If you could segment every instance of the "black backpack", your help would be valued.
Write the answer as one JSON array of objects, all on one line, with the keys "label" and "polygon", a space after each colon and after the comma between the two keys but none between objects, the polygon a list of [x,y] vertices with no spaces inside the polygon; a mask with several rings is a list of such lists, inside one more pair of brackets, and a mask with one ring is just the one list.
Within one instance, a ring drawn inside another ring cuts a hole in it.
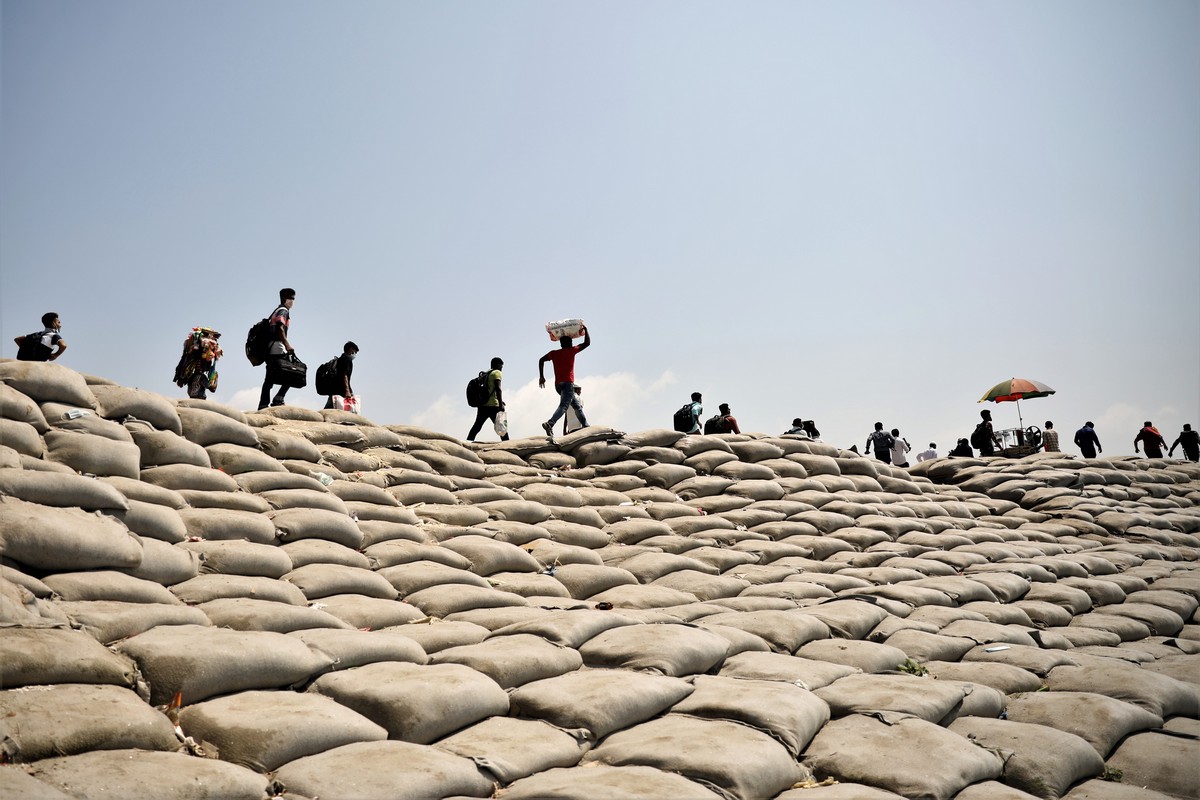
[{"label": "black backpack", "polygon": [[974,448],[978,449],[990,443],[990,439],[986,429],[987,422],[980,422],[973,431],[970,437],[970,443]]},{"label": "black backpack", "polygon": [[687,433],[691,431],[694,425],[694,419],[692,411],[693,403],[687,403],[674,413],[673,420],[674,431]]},{"label": "black backpack", "polygon": [[43,336],[47,333],[45,329],[25,335],[22,343],[18,348],[16,359],[20,361],[35,361],[44,362],[49,361],[53,349],[43,343]]},{"label": "black backpack", "polygon": [[271,341],[271,327],[269,318],[264,318],[249,329],[245,345],[245,354],[252,366],[259,366],[267,360]]},{"label": "black backpack", "polygon": [[339,393],[341,387],[337,385],[337,366],[338,356],[324,363],[319,366],[316,371],[314,384],[316,391],[319,395],[334,395]]},{"label": "black backpack", "polygon": [[703,429],[705,434],[713,434],[728,433],[730,430],[730,426],[726,418],[719,414],[706,421]]},{"label": "black backpack", "polygon": [[477,408],[482,407],[488,398],[487,383],[488,371],[481,371],[476,378],[471,379],[468,383],[466,389],[466,396],[467,402],[470,407]]}]

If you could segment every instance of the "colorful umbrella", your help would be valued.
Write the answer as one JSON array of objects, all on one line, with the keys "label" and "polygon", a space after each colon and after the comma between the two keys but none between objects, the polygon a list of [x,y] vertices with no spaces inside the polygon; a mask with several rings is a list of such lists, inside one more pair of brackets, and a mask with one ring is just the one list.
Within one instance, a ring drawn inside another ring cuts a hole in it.
[{"label": "colorful umbrella", "polygon": [[1017,401],[1019,420],[1022,428],[1024,427],[1020,412],[1019,403],[1020,399],[1028,399],[1048,396],[1054,394],[1056,390],[1041,382],[1022,378],[1012,378],[1001,382],[992,387],[978,402],[1000,402]]}]

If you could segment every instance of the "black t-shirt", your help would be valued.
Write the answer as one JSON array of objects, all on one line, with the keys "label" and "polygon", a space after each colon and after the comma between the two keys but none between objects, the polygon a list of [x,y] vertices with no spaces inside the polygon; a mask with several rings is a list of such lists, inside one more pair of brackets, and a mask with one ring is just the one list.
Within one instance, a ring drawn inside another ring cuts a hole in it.
[{"label": "black t-shirt", "polygon": [[353,359],[346,354],[343,354],[337,358],[335,366],[335,375],[336,387],[340,393],[343,386],[343,377],[348,385],[353,369]]}]

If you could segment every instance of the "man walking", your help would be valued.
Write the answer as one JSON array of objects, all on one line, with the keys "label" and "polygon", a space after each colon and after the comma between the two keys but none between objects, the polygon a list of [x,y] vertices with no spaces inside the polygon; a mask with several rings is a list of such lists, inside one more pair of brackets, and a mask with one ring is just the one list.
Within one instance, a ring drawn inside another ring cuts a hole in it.
[{"label": "man walking", "polygon": [[353,362],[360,349],[353,341],[349,341],[344,344],[343,353],[335,360],[333,380],[333,387],[337,390],[329,395],[324,408],[331,409],[335,408],[333,399],[334,395],[339,395],[347,400],[355,397],[350,382],[353,369]]},{"label": "man walking", "polygon": [[[484,401],[477,409],[477,415],[475,421],[468,434],[467,441],[474,441],[485,421],[490,420],[494,425],[499,413],[507,410],[502,394],[502,370],[504,363],[500,357],[493,357],[490,363],[490,370],[486,376],[484,385],[485,397]],[[509,440],[509,436],[506,431],[500,438],[504,441]]]},{"label": "man walking", "polygon": [[891,449],[894,443],[893,437],[883,429],[883,423],[877,421],[874,426],[875,430],[868,436],[863,451],[873,451],[876,459],[886,464],[891,464]]},{"label": "man walking", "polygon": [[891,434],[893,439],[893,443],[891,449],[891,464],[898,467],[908,468],[909,464],[907,457],[907,453],[912,449],[907,440],[901,437],[898,429],[892,429]]},{"label": "man walking", "polygon": [[994,456],[996,447],[1000,444],[994,432],[990,410],[985,409],[980,412],[981,420],[972,434],[970,444],[979,450],[979,455],[983,457]]},{"label": "man walking", "polygon": [[1042,445],[1045,452],[1060,452],[1059,435],[1057,431],[1053,429],[1053,423],[1046,420],[1043,432],[1043,440]]},{"label": "man walking", "polygon": [[[290,309],[294,306],[295,292],[292,288],[284,288],[279,291],[279,304],[269,318],[270,332],[270,342],[267,355],[266,373],[260,396],[258,409],[262,410],[268,406],[279,406],[284,404],[288,386],[272,380],[278,377],[279,365],[295,352],[288,338],[288,332],[290,324]],[[280,385],[273,399],[269,396],[273,385]]]},{"label": "man walking", "polygon": [[28,361],[55,361],[67,348],[67,344],[59,333],[61,329],[61,321],[57,312],[48,312],[40,317],[44,329],[39,332],[17,337],[13,340],[18,345],[17,360]]},{"label": "man walking", "polygon": [[702,395],[698,392],[693,392],[690,397],[690,403],[686,403],[673,414],[673,430],[691,435],[702,433],[700,419],[703,412]]},{"label": "man walking", "polygon": [[1086,458],[1096,458],[1098,453],[1102,453],[1103,449],[1094,428],[1093,421],[1087,421],[1076,433],[1073,440],[1075,445],[1080,448],[1082,455]]},{"label": "man walking", "polygon": [[726,402],[719,405],[719,414],[705,423],[704,430],[704,434],[715,433],[730,433],[741,434],[736,418],[731,415],[731,408]]},{"label": "man walking", "polygon": [[1135,437],[1134,442],[1135,453],[1139,452],[1138,447],[1139,441],[1144,445],[1146,458],[1162,458],[1166,443],[1164,438],[1158,430],[1153,426],[1151,421],[1145,421],[1143,427]]},{"label": "man walking", "polygon": [[563,416],[567,408],[573,406],[580,423],[583,427],[587,426],[586,417],[574,391],[574,366],[576,354],[591,345],[590,332],[586,326],[582,328],[584,343],[574,347],[572,337],[564,336],[559,339],[560,349],[556,351],[550,351],[539,360],[539,387],[544,388],[546,384],[544,373],[544,364],[548,361],[553,362],[555,389],[559,396],[559,404],[549,420],[541,425],[549,438],[553,438],[553,428],[558,419]]},{"label": "man walking", "polygon": [[1174,450],[1177,446],[1181,446],[1186,459],[1193,462],[1200,462],[1200,432],[1194,431],[1190,424],[1184,424],[1181,432],[1175,441],[1171,446],[1169,452],[1169,457],[1173,457]]}]

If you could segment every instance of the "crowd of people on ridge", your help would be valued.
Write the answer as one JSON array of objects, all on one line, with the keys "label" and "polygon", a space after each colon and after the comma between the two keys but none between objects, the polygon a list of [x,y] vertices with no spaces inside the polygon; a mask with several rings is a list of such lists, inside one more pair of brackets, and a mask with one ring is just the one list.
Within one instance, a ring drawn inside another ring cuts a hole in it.
[{"label": "crowd of people on ridge", "polygon": [[[279,304],[263,322],[265,329],[265,374],[257,410],[284,405],[288,389],[297,384],[291,375],[303,372],[288,335],[296,292],[289,287],[279,291]],[[539,388],[546,387],[545,364],[551,362],[558,405],[542,427],[548,437],[553,438],[555,424],[562,417],[564,434],[588,426],[582,402],[582,387],[575,383],[574,367],[576,355],[591,346],[591,336],[586,326],[580,326],[584,341],[577,346],[572,336],[560,336],[558,348],[550,350],[538,360]],[[216,387],[216,361],[223,355],[217,342],[222,334],[210,328],[194,328],[184,343],[184,353],[174,375],[177,385],[187,385],[189,396],[202,399]],[[466,440],[473,442],[486,422],[492,422],[501,440],[509,441],[502,385],[504,360],[494,356],[483,379],[483,396]],[[51,312],[41,315],[42,330],[16,337],[17,360],[51,362],[60,358],[67,348],[59,313]],[[1148,458],[1171,458],[1179,447],[1187,460],[1200,463],[1200,434],[1187,423],[1170,447],[1157,427],[1148,419],[1133,439],[1135,454],[1143,450]],[[742,433],[728,403],[720,403],[717,414],[702,423],[703,399],[701,392],[692,392],[690,401],[674,413],[674,429],[687,434]],[[335,398],[340,398],[349,407],[355,396],[350,381],[359,346],[351,341],[344,343],[341,355],[327,363],[328,375],[319,374],[318,391],[327,396],[326,408],[336,408]],[[876,422],[864,445],[864,451],[886,464],[907,468],[912,447],[896,427],[886,431],[882,422]],[[950,457],[992,456],[1004,445],[993,427],[990,410],[984,410],[972,436],[958,439],[956,446],[946,454]],[[1097,458],[1103,448],[1092,421],[1085,422],[1072,438],[1084,458]],[[1035,450],[1061,453],[1059,434],[1047,420],[1036,442],[1030,442]],[[817,441],[821,435],[814,421],[796,417],[784,434]],[[928,448],[914,456],[918,462],[938,458],[937,445],[931,441]]]}]

